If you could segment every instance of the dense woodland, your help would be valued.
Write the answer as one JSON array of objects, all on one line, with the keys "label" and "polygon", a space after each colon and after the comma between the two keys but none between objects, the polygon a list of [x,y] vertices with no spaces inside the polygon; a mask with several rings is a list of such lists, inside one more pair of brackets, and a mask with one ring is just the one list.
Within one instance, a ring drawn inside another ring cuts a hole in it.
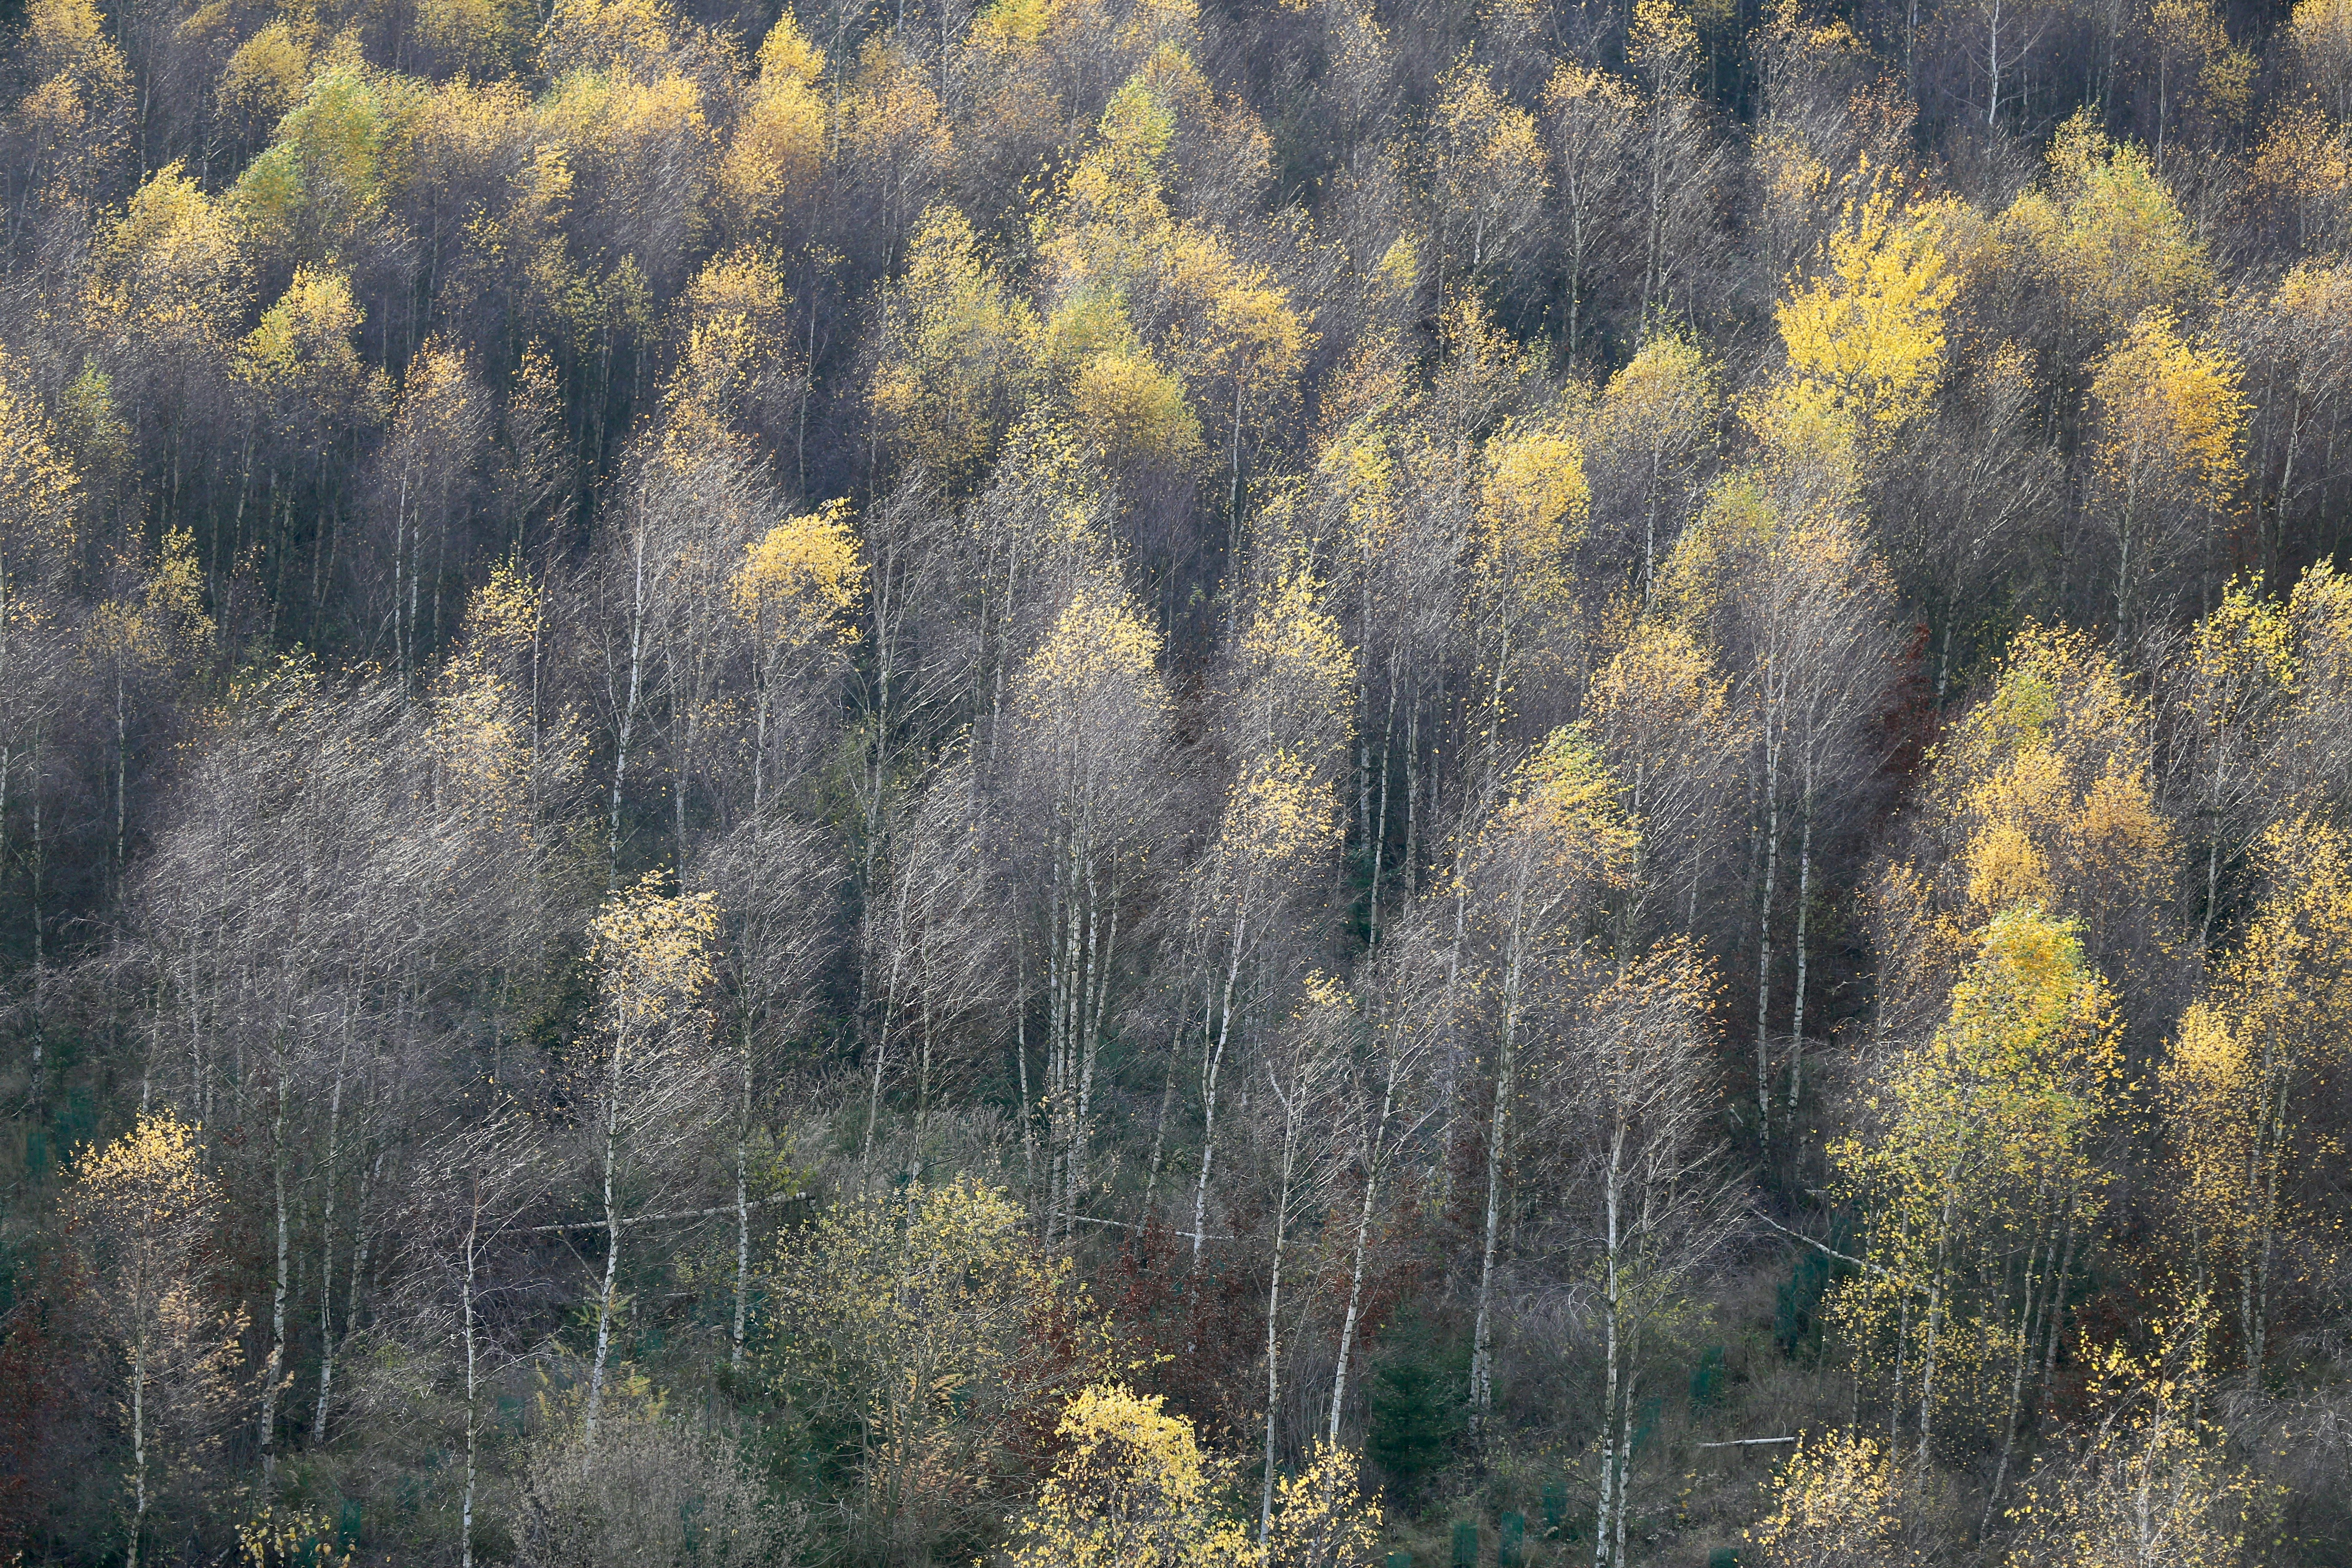
[{"label": "dense woodland", "polygon": [[1360,1568],[1377,1563],[2190,1568],[2352,1562],[2352,576],[2332,563],[2352,521],[2352,0],[7,0],[0,36],[0,1558],[38,1563],[1001,1564],[1005,1568]]}]

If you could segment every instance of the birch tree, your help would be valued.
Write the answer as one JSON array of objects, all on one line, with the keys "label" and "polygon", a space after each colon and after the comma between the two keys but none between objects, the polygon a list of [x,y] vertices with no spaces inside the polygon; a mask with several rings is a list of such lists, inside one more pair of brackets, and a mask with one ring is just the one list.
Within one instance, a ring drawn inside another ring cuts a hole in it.
[{"label": "birch tree", "polygon": [[719,1079],[709,1058],[712,950],[720,911],[712,894],[665,895],[659,873],[651,874],[609,897],[590,927],[590,959],[598,972],[596,1028],[579,1047],[578,1089],[598,1180],[604,1256],[596,1294],[596,1331],[583,1428],[585,1443],[594,1444],[619,1300],[619,1265],[629,1210],[668,1187],[681,1150],[718,1115]]},{"label": "birch tree", "polygon": [[1492,1099],[1484,1134],[1485,1194],[1475,1312],[1470,1394],[1474,1436],[1482,1436],[1493,1405],[1493,1314],[1508,1152],[1520,1058],[1536,1026],[1536,1001],[1544,970],[1579,947],[1594,921],[1599,895],[1620,881],[1635,840],[1617,805],[1614,784],[1587,739],[1573,731],[1557,731],[1513,773],[1505,801],[1479,830],[1465,863],[1464,887],[1477,914],[1479,975],[1493,999]]}]

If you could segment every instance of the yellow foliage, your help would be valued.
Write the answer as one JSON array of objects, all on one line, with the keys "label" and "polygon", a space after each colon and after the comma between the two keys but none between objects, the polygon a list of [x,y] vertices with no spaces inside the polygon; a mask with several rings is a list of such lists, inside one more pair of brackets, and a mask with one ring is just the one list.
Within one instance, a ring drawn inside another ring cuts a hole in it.
[{"label": "yellow foliage", "polygon": [[551,79],[576,71],[634,74],[657,70],[673,49],[677,18],[664,0],[557,0],[549,13],[539,41],[539,64]]},{"label": "yellow foliage", "polygon": [[1790,393],[1798,400],[1829,405],[1853,417],[1864,432],[1874,436],[1889,433],[1920,413],[1940,376],[1945,347],[1944,313],[1958,286],[1941,246],[1942,226],[1934,209],[1896,214],[1895,192],[1883,184],[1859,201],[1849,203],[1841,226],[1828,238],[1824,268],[1776,310],[1789,360]]},{"label": "yellow foliage", "polygon": [[138,1238],[163,1237],[191,1226],[209,1226],[216,1218],[224,1197],[218,1183],[204,1169],[196,1129],[167,1110],[142,1115],[129,1131],[110,1143],[88,1145],[70,1170],[78,1203],[112,1231],[135,1244]]},{"label": "yellow foliage", "polygon": [[1685,444],[1696,446],[1714,419],[1721,403],[1720,377],[1701,344],[1682,332],[1657,331],[1646,337],[1633,357],[1609,378],[1595,416],[1602,438],[1653,450]]},{"label": "yellow foliage", "polygon": [[2180,1162],[2182,1202],[2204,1269],[2226,1270],[2242,1286],[2240,1334],[2249,1367],[2260,1368],[2266,1324],[2259,1313],[2275,1289],[2271,1272],[2282,1234],[2293,1236],[2305,1270],[2336,1253],[2341,1223],[2301,1202],[2302,1184],[2343,1158],[2340,1143],[2312,1125],[2307,1086],[2341,1068],[2352,1026],[2352,842],[2329,823],[2300,817],[2269,828],[2259,848],[2270,888],[2204,996],[2184,1013],[2160,1074],[2166,1131]]},{"label": "yellow foliage", "polygon": [[[2229,119],[2242,113],[2250,99],[2254,71],[2254,58],[2246,51],[2231,45],[2221,16],[2210,0],[2154,0],[2147,17],[2147,29],[2166,65],[2176,59],[2194,73],[2194,89]],[[2179,80],[2167,84],[2176,101],[2189,95],[2191,83]]]},{"label": "yellow foliage", "polygon": [[[1069,179],[1058,211],[1037,226],[1047,278],[1059,300],[1049,353],[1066,353],[1087,331],[1132,335],[1184,380],[1195,406],[1229,399],[1237,430],[1245,405],[1260,407],[1286,389],[1298,370],[1309,337],[1282,283],[1268,268],[1243,263],[1220,235],[1171,217],[1164,190],[1166,159],[1182,114],[1200,118],[1216,112],[1210,87],[1181,49],[1164,44],[1113,96],[1091,144]],[[1132,327],[1124,323],[1148,304],[1150,318]]]},{"label": "yellow foliage", "polygon": [[2086,959],[2074,924],[2029,903],[2000,910],[1979,931],[1975,952],[1953,987],[1948,1017],[1929,1040],[1898,1053],[1865,1100],[1880,1123],[1832,1147],[1843,1186],[1871,1216],[1870,1270],[1843,1284],[1832,1310],[1880,1365],[1917,1380],[1895,1394],[1930,1405],[1930,1421],[1972,1430],[1979,1441],[1999,1429],[2037,1334],[2017,1319],[2011,1279],[2054,1276],[2060,1228],[2090,1225],[2101,1208],[2107,1174],[2098,1158],[2119,1087],[2120,1055],[2111,988]]},{"label": "yellow foliage", "polygon": [[1672,0],[1636,0],[1628,43],[1628,56],[1647,72],[1685,72],[1700,48],[1697,29],[1688,11]]},{"label": "yellow foliage", "polygon": [[109,237],[104,255],[109,272],[129,297],[126,302],[142,331],[161,338],[191,337],[209,348],[243,311],[248,285],[235,225],[221,205],[209,198],[179,161],[152,174],[133,195]]},{"label": "yellow foliage", "polygon": [[223,107],[259,123],[273,124],[299,101],[312,73],[314,28],[295,29],[284,16],[272,19],[240,46],[222,72],[215,94]]},{"label": "yellow foliage", "polygon": [[666,873],[648,872],[636,884],[613,891],[588,927],[590,961],[599,968],[599,999],[613,1024],[626,1031],[698,1011],[715,979],[712,950],[718,931],[719,910],[715,894],[705,892],[676,896],[663,893]]},{"label": "yellow foliage", "polygon": [[2352,0],[2296,0],[2287,31],[2305,87],[2317,94],[2324,106],[2340,121],[2352,116]]},{"label": "yellow foliage", "polygon": [[305,265],[348,266],[390,210],[389,204],[415,174],[415,140],[426,120],[432,95],[425,83],[371,67],[349,37],[338,40],[314,68],[298,102],[278,124],[274,141],[239,175],[228,201],[249,246],[278,252]]},{"label": "yellow foliage", "polygon": [[[1024,1232],[1022,1209],[1003,1192],[960,1178],[944,1185],[911,1184],[879,1200],[837,1203],[784,1247],[775,1284],[778,1329],[774,1362],[787,1389],[803,1399],[844,1401],[833,1414],[856,1431],[862,1477],[880,1513],[931,1513],[980,1501],[973,1495],[1006,1464],[1006,1448],[1026,1437],[1087,1379],[1100,1375],[1108,1344],[1067,1258],[1049,1258]],[[1046,1336],[1056,1336],[1075,1353],[1060,1354]]]},{"label": "yellow foliage", "polygon": [[1071,387],[1071,410],[1075,426],[1093,446],[1099,459],[1115,468],[1137,460],[1172,468],[1187,464],[1202,448],[1200,425],[1179,381],[1160,367],[1148,350],[1139,348],[1114,349],[1090,354],[1081,362]]},{"label": "yellow foliage", "polygon": [[1118,692],[1156,712],[1165,707],[1167,700],[1155,670],[1160,640],[1126,595],[1084,585],[1076,591],[1020,675],[1016,689],[1024,703],[1045,712],[1068,711],[1097,693]]},{"label": "yellow foliage", "polygon": [[254,386],[272,391],[310,392],[322,406],[341,398],[362,397],[376,390],[359,358],[352,340],[364,321],[346,278],[340,273],[305,268],[298,269],[285,292],[238,346],[237,373]]},{"label": "yellow foliage", "polygon": [[2226,348],[2201,347],[2182,337],[2169,315],[2153,310],[2134,321],[2126,339],[2097,363],[2093,389],[2102,425],[2096,458],[2111,482],[2120,487],[2160,489],[2210,509],[2223,509],[2243,477],[2241,458],[2247,408],[2242,391],[2242,372]]},{"label": "yellow foliage", "polygon": [[101,601],[85,626],[85,645],[94,656],[127,668],[164,668],[192,657],[213,634],[214,624],[203,608],[204,578],[195,555],[192,531],[184,528],[167,531],[160,556],[131,595]]},{"label": "yellow foliage", "polygon": [[1008,1562],[1015,1568],[1246,1568],[1258,1555],[1238,1522],[1219,1513],[1216,1500],[1230,1482],[1230,1466],[1202,1453],[1188,1420],[1164,1413],[1160,1396],[1139,1397],[1116,1385],[1087,1388],[1072,1401],[1056,1432],[1066,1446],[1035,1499],[1013,1523]]},{"label": "yellow foliage", "polygon": [[417,37],[442,61],[481,79],[496,79],[501,65],[513,57],[527,39],[537,18],[537,9],[526,0],[416,0]]},{"label": "yellow foliage", "polygon": [[2215,280],[2209,262],[2171,195],[2142,149],[2114,142],[2095,128],[2085,110],[2062,126],[2051,150],[2047,186],[2021,195],[1995,227],[1998,241],[2023,251],[2030,266],[2055,287],[2074,314],[2103,332],[2120,331],[2150,309],[2182,309],[2209,293]]},{"label": "yellow foliage", "polygon": [[[1361,1495],[1358,1460],[1351,1451],[1317,1440],[1302,1471],[1279,1479],[1265,1558],[1269,1568],[1370,1568],[1381,1560],[1382,1515],[1378,1500]],[[1344,994],[1333,990],[1323,1005],[1351,1006]]]},{"label": "yellow foliage", "polygon": [[2112,923],[2144,912],[2164,898],[2170,873],[2173,831],[2154,803],[2145,705],[2127,692],[2113,660],[2079,633],[2031,626],[2015,637],[1990,699],[1954,725],[1935,752],[1928,796],[1936,831],[1948,837],[1958,886],[1948,893],[1944,912],[1958,928],[1974,928],[2008,905],[2028,901],[2082,916],[2101,941]]},{"label": "yellow foliage", "polygon": [[1547,151],[1533,117],[1496,90],[1485,68],[1472,66],[1466,56],[1443,78],[1433,129],[1440,232],[1451,253],[1442,258],[1475,273],[1504,258],[1503,242],[1528,226],[1546,185]]},{"label": "yellow foliage", "polygon": [[1349,727],[1357,660],[1339,626],[1322,606],[1323,585],[1302,567],[1284,574],[1264,598],[1243,635],[1240,654],[1250,689],[1245,699],[1265,745],[1279,747],[1305,742],[1319,746],[1343,742]]},{"label": "yellow foliage", "polygon": [[762,645],[791,649],[809,648],[854,637],[846,617],[860,591],[865,570],[847,500],[838,498],[813,513],[780,524],[746,547],[746,557],[734,576],[730,589],[736,612]]},{"label": "yellow foliage", "polygon": [[1223,853],[1236,863],[1236,869],[1248,875],[1286,868],[1335,838],[1339,831],[1339,801],[1329,783],[1306,762],[1282,752],[1244,766],[1228,802],[1220,842]]},{"label": "yellow foliage", "polygon": [[1030,374],[1026,346],[1034,331],[1034,316],[982,262],[970,224],[954,209],[941,206],[928,211],[911,246],[904,278],[887,295],[881,357],[869,395],[874,410],[887,420],[915,460],[940,479],[960,476],[986,458],[1011,416],[1018,392]]},{"label": "yellow foliage", "polygon": [[11,629],[7,622],[18,610],[13,599],[21,579],[65,558],[74,546],[81,495],[80,476],[58,447],[55,428],[24,381],[16,363],[0,350],[0,636]]},{"label": "yellow foliage", "polygon": [[1900,1520],[1889,1459],[1882,1445],[1847,1431],[1804,1436],[1769,1483],[1770,1512],[1748,1532],[1766,1568],[1875,1568],[1895,1559]]},{"label": "yellow foliage", "polygon": [[826,66],[824,51],[805,37],[790,10],[781,13],[761,44],[757,56],[763,89],[793,80],[804,87],[814,87],[822,79]]},{"label": "yellow foliage", "polygon": [[719,195],[740,229],[750,230],[777,224],[794,203],[805,203],[815,195],[826,152],[827,106],[814,86],[823,70],[823,54],[805,43],[786,11],[761,48],[762,72],[716,172]]},{"label": "yellow foliage", "polygon": [[740,247],[713,258],[690,280],[685,291],[686,340],[666,395],[672,424],[690,427],[690,439],[722,443],[751,434],[779,417],[790,389],[797,386],[783,280],[774,260],[763,251]]},{"label": "yellow foliage", "polygon": [[2226,1435],[2196,1415],[2205,1392],[2191,1329],[2176,1322],[2152,1325],[2162,1348],[2157,1356],[2142,1359],[2117,1346],[2096,1355],[2089,1374],[2095,1396],[2116,1411],[2071,1447],[2053,1453],[2038,1470],[2020,1504],[2009,1511],[2013,1545],[2002,1562],[2012,1568],[2238,1568],[2263,1487],[2228,1455]]},{"label": "yellow foliage", "polygon": [[1605,882],[1614,880],[1630,861],[1638,841],[1634,827],[1624,818],[1618,783],[1591,740],[1580,728],[1564,726],[1553,731],[1513,773],[1507,799],[1479,833],[1480,859],[1497,859],[1527,854],[1542,870]]},{"label": "yellow foliage", "polygon": [[1581,447],[1572,436],[1557,429],[1513,425],[1497,435],[1486,447],[1479,509],[1488,559],[1497,572],[1516,578],[1542,577],[1560,571],[1565,552],[1580,542],[1589,521],[1590,500]]}]

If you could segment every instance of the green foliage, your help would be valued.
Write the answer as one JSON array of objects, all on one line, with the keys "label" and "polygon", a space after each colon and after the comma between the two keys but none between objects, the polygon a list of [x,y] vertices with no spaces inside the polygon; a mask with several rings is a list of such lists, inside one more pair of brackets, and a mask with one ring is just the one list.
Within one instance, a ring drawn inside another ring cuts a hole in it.
[{"label": "green foliage", "polygon": [[1468,1363],[1464,1346],[1435,1353],[1394,1352],[1375,1368],[1370,1397],[1370,1421],[1365,1444],[1367,1454],[1396,1485],[1409,1507],[1417,1501],[1435,1474],[1453,1463],[1467,1424],[1462,1380]]}]

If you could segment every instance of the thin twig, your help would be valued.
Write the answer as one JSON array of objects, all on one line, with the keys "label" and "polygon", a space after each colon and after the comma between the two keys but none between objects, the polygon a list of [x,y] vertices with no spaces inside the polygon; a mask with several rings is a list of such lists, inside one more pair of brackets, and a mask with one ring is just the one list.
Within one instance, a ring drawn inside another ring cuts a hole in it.
[{"label": "thin twig", "polygon": [[1774,1436],[1703,1443],[1696,1445],[1698,1448],[1706,1449],[1752,1446],[1790,1444],[1801,1440],[1796,1436]]},{"label": "thin twig", "polygon": [[[623,1227],[667,1221],[707,1217],[737,1213],[737,1205],[728,1204],[702,1209],[629,1216],[618,1221]],[[605,1228],[606,1222],[601,1218],[530,1226],[525,1234],[544,1234]],[[753,1207],[811,1199],[814,1194],[808,1193],[794,1193],[751,1200],[744,1206]]]},{"label": "thin twig", "polygon": [[1758,1209],[1751,1209],[1752,1215],[1783,1235],[1799,1241],[1834,1259],[1875,1274],[1908,1289],[1916,1289],[1920,1288],[1885,1267],[1837,1250],[1816,1239],[1781,1225]]}]

